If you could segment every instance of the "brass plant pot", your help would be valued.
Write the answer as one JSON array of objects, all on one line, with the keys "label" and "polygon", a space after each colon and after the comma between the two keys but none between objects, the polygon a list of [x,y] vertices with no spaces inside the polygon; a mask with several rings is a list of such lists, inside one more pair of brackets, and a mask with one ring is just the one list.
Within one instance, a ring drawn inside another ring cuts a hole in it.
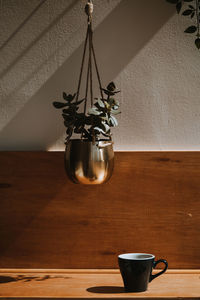
[{"label": "brass plant pot", "polygon": [[66,147],[65,154],[65,166],[66,172],[68,176],[74,183],[89,184],[101,184],[109,180],[113,172],[114,164],[114,153],[112,145],[112,141],[98,141],[93,144],[92,142],[78,139],[73,139],[69,141]]}]

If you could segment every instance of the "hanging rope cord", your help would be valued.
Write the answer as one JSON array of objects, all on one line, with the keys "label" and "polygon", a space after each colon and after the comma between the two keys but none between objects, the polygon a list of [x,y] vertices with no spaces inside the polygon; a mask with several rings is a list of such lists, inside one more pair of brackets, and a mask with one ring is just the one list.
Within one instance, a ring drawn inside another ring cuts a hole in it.
[{"label": "hanging rope cord", "polygon": [[[86,4],[85,9],[85,11],[88,17],[88,24],[86,36],[84,46],[83,56],[82,59],[80,72],[77,91],[76,98],[76,103],[78,100],[79,96],[82,77],[84,66],[86,53],[87,49],[87,44],[89,53],[88,58],[87,72],[86,83],[85,97],[84,108],[84,115],[86,118],[86,110],[87,106],[88,94],[89,84],[90,86],[90,94],[91,108],[93,105],[93,84],[92,59],[93,57],[96,72],[100,91],[101,96],[102,100],[103,98],[102,86],[99,72],[97,64],[95,52],[93,44],[93,36],[92,23],[92,19],[93,5],[91,0]],[[83,136],[84,126],[82,131],[81,138],[82,140]],[[95,138],[94,131],[93,129],[93,131],[93,142]]]}]

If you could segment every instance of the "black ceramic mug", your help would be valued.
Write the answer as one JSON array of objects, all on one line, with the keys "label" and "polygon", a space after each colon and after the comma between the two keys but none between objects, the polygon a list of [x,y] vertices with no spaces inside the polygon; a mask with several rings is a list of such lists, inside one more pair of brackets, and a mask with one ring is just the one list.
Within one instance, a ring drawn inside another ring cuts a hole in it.
[{"label": "black ceramic mug", "polygon": [[[167,270],[168,266],[168,264],[166,260],[162,259],[155,261],[155,256],[151,254],[141,253],[128,253],[126,254],[122,254],[118,256],[118,261],[121,274],[123,279],[125,290],[127,292],[142,292],[147,290],[148,284],[150,282],[154,279],[162,274]],[[165,268],[161,271],[153,276],[152,272],[153,268],[155,268],[159,263],[163,263],[165,264]]]}]

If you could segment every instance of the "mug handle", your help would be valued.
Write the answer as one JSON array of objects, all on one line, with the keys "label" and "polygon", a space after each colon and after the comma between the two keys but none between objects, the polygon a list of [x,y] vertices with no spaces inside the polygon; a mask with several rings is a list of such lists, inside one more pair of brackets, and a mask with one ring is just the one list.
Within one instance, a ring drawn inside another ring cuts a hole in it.
[{"label": "mug handle", "polygon": [[154,268],[158,265],[156,264],[163,263],[165,264],[165,268],[161,271],[158,273],[154,275],[152,274],[151,273],[150,278],[149,282],[150,282],[154,279],[162,274],[167,270],[168,266],[168,265],[167,261],[163,259],[159,259],[159,260],[153,262],[153,268]]}]

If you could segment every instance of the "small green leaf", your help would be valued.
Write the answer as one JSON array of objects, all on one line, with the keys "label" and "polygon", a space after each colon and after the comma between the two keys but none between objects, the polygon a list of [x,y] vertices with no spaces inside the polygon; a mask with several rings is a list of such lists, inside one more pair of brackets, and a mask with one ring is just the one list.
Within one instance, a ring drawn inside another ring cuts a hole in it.
[{"label": "small green leaf", "polygon": [[180,13],[182,6],[182,2],[178,2],[176,5],[176,9],[178,14]]},{"label": "small green leaf", "polygon": [[71,102],[75,97],[76,93],[72,95],[70,94],[67,95],[64,91],[63,93],[63,98],[67,101]]},{"label": "small green leaf", "polygon": [[62,108],[68,105],[69,104],[58,102],[53,102],[53,106],[58,109],[61,108]]},{"label": "small green leaf", "polygon": [[112,125],[114,127],[118,125],[118,121],[117,120],[114,116],[110,116],[111,127]]},{"label": "small green leaf", "polygon": [[122,113],[121,112],[121,111],[113,109],[111,109],[111,113],[115,115]]},{"label": "small green leaf", "polygon": [[98,127],[94,127],[94,130],[98,132],[99,133],[105,134],[106,132],[102,129]]},{"label": "small green leaf", "polygon": [[104,102],[100,99],[97,100],[99,101],[97,101],[100,107],[105,108],[105,106]]},{"label": "small green leaf", "polygon": [[193,11],[190,9],[185,10],[182,14],[182,15],[186,16],[190,15]]},{"label": "small green leaf", "polygon": [[191,15],[191,18],[193,18],[195,14],[195,13],[194,11]]},{"label": "small green leaf", "polygon": [[199,48],[200,50],[200,38],[198,38],[195,40],[195,44],[198,50]]},{"label": "small green leaf", "polygon": [[69,115],[75,114],[78,109],[79,108],[73,105],[72,104],[69,108],[65,109],[63,109],[63,113],[66,114],[71,114]]},{"label": "small green leaf", "polygon": [[69,100],[67,98],[67,95],[64,91],[63,93],[63,97],[65,100]]},{"label": "small green leaf", "polygon": [[188,5],[190,9],[194,10],[195,9],[194,6],[190,5]]},{"label": "small green leaf", "polygon": [[183,32],[188,33],[192,33],[196,32],[197,28],[196,26],[190,26]]},{"label": "small green leaf", "polygon": [[109,118],[107,113],[105,113],[102,117],[101,115],[101,119],[107,122],[108,123],[109,122]]},{"label": "small green leaf", "polygon": [[115,98],[111,98],[107,100],[110,104],[110,105],[114,106],[112,105],[119,105],[119,104],[118,100],[113,99]]},{"label": "small green leaf", "polygon": [[68,135],[72,135],[73,131],[73,127],[68,127],[66,131],[66,132]]},{"label": "small green leaf", "polygon": [[90,108],[88,111],[88,114],[91,115],[100,115],[101,113],[101,112],[97,110],[97,109],[93,107],[94,108]]},{"label": "small green leaf", "polygon": [[110,82],[107,87],[107,90],[112,92],[115,91],[116,87],[114,83],[115,82]]},{"label": "small green leaf", "polygon": [[111,98],[107,100],[112,109],[118,109],[119,107],[119,102],[113,98]]},{"label": "small green leaf", "polygon": [[99,128],[103,129],[106,134],[110,129],[110,126],[105,122],[101,122],[101,124],[99,124]]},{"label": "small green leaf", "polygon": [[105,130],[107,133],[110,129],[110,126],[108,124],[104,123],[103,126],[104,124]]},{"label": "small green leaf", "polygon": [[69,116],[70,115],[63,114],[62,115],[64,119],[64,120],[68,120]]},{"label": "small green leaf", "polygon": [[98,111],[101,111],[99,112],[105,113],[106,109],[105,105],[104,107],[100,107],[97,101],[94,105]]}]

